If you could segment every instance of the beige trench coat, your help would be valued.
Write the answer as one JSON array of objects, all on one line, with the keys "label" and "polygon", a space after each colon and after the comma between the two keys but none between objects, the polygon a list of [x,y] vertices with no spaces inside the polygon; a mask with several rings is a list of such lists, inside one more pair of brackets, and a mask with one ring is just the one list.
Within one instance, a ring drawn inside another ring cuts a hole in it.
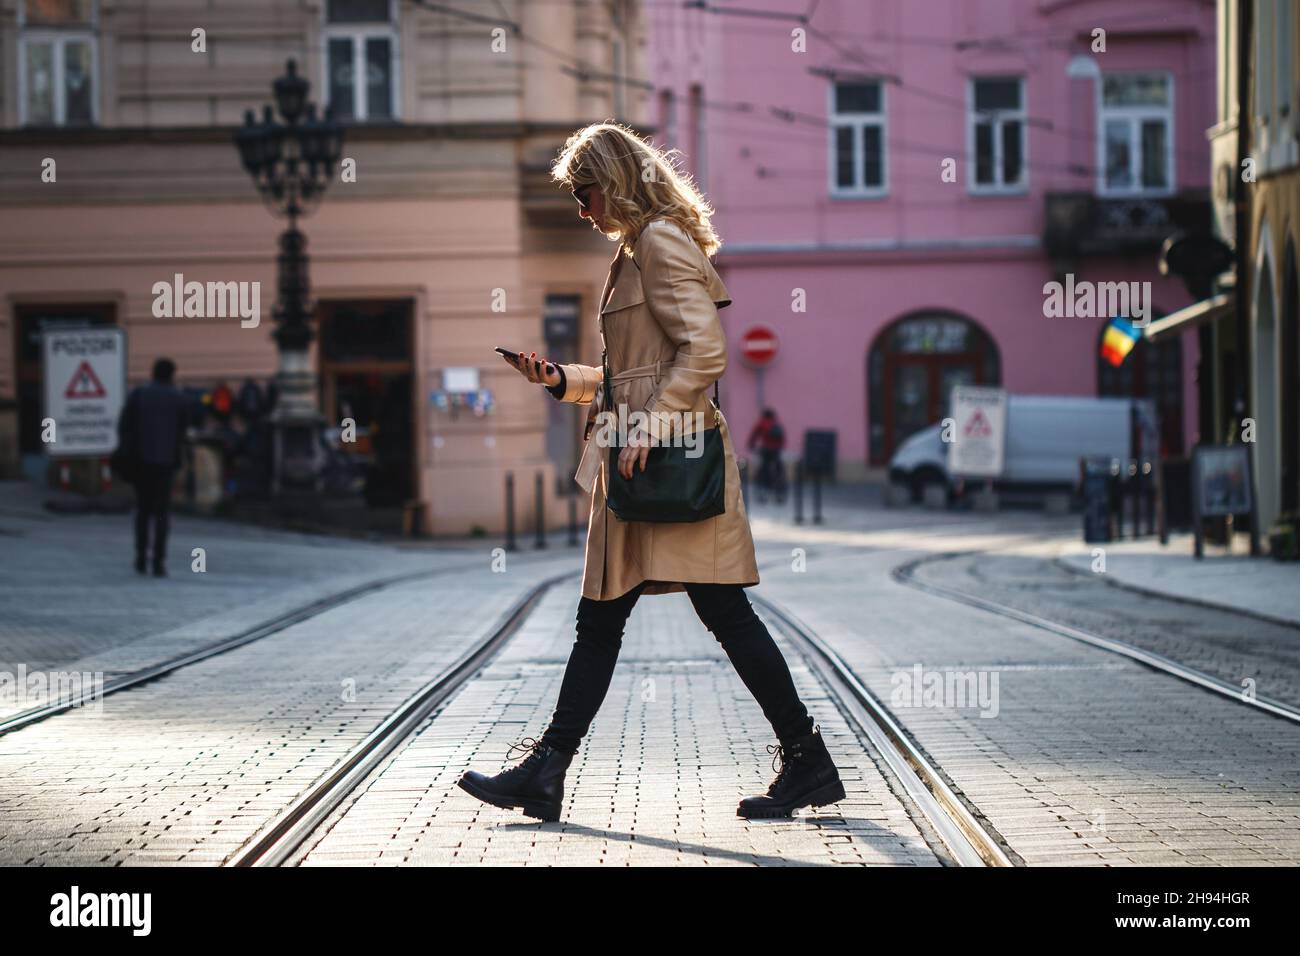
[{"label": "beige trench coat", "polygon": [[[717,309],[732,301],[715,269],[696,242],[669,219],[655,219],[644,227],[635,244],[632,263],[619,245],[600,300],[602,336],[607,352],[614,406],[653,413],[702,412],[704,417],[684,420],[714,427],[713,382],[722,376],[727,364],[726,344]],[[582,594],[594,600],[612,600],[647,580],[643,595],[685,591],[685,582],[757,584],[759,579],[754,546],[741,492],[737,461],[725,416],[717,416],[725,450],[725,513],[691,523],[624,522],[606,509],[605,488],[609,449],[598,444],[599,425],[592,426],[603,403],[602,368],[566,363],[563,401],[588,405],[588,438],[575,480],[592,495]],[[659,416],[652,424],[661,439],[670,440],[678,419]]]}]

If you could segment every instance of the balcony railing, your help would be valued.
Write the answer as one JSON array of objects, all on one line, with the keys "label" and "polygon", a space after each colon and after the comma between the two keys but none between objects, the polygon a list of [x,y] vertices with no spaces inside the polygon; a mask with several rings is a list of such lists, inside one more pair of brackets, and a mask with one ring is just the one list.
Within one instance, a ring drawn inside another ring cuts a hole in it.
[{"label": "balcony railing", "polygon": [[1044,245],[1052,259],[1069,259],[1092,256],[1118,256],[1157,251],[1164,240],[1175,232],[1208,232],[1211,225],[1211,202],[1208,190],[1197,190],[1166,197],[1102,197],[1089,193],[1048,193],[1046,197]]}]

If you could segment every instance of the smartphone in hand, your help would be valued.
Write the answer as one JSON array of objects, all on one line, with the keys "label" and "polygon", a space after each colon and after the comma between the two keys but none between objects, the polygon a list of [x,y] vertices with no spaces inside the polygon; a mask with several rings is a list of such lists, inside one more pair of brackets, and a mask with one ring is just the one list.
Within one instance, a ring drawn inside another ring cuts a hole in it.
[{"label": "smartphone in hand", "polygon": [[[499,353],[508,361],[517,368],[520,368],[518,356],[518,352],[505,349],[506,348],[498,347],[494,350]],[[541,361],[545,371],[550,371],[555,367],[553,362]]]}]

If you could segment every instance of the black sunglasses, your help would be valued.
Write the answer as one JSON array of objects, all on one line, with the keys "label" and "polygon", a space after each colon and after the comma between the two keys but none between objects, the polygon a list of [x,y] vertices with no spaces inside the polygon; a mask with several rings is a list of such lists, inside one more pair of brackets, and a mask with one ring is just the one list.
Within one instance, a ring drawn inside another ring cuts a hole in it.
[{"label": "black sunglasses", "polygon": [[590,206],[587,197],[588,192],[596,185],[592,183],[573,189],[571,193],[578,203],[581,209],[585,210]]}]

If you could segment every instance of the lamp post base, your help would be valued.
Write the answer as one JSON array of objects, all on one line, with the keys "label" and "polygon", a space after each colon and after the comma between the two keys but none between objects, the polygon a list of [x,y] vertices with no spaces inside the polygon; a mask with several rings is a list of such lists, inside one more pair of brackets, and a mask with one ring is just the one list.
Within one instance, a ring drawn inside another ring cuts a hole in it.
[{"label": "lamp post base", "polygon": [[320,444],[325,421],[321,415],[310,418],[272,418],[273,471],[271,493],[276,498],[291,496],[296,498],[318,496],[321,490],[321,476],[325,458]]},{"label": "lamp post base", "polygon": [[279,392],[276,407],[270,417],[272,433],[272,472],[271,495],[277,500],[289,498],[305,503],[304,499],[316,500],[321,492],[325,456],[321,438],[326,420],[316,407],[316,383],[307,352],[283,350],[281,354],[281,367],[277,377]]}]

